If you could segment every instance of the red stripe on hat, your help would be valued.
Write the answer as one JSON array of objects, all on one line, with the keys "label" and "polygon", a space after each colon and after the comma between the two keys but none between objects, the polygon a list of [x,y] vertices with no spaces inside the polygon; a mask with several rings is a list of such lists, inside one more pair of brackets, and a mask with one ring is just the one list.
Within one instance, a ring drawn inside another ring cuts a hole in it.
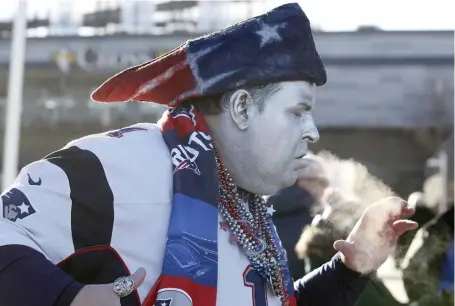
[{"label": "red stripe on hat", "polygon": [[[183,69],[178,70],[179,72],[186,70],[184,74],[178,73],[179,77],[172,76],[168,78],[163,77],[167,72],[177,65],[182,63],[186,63],[186,45],[183,45],[152,61],[127,69],[112,77],[105,82],[92,93],[92,99],[99,102],[122,102],[134,99],[146,102],[154,102],[166,104],[172,100],[166,100],[169,96],[175,97],[179,96],[188,88],[194,87],[196,83],[188,65],[184,65]],[[151,84],[155,79],[159,84],[152,90],[143,94],[137,95],[139,89],[146,84]],[[166,83],[171,82],[170,86],[162,86],[161,82]],[[171,92],[163,92],[163,89],[167,90],[172,87]],[[173,79],[183,83],[174,83]]]},{"label": "red stripe on hat", "polygon": [[161,275],[158,279],[155,284],[150,291],[143,303],[142,306],[154,306],[157,298],[158,292],[160,289],[174,288],[178,289],[186,293],[192,300],[192,305],[215,305],[216,301],[217,289],[216,287],[200,285],[193,281],[189,279],[182,277],[169,276]]},{"label": "red stripe on hat", "polygon": [[163,104],[168,104],[172,102],[181,102],[180,96],[186,96],[186,93],[193,91],[197,84],[191,69],[186,60],[175,65],[160,75],[146,83],[139,90],[137,95],[133,97],[133,100],[142,101],[151,101]]}]

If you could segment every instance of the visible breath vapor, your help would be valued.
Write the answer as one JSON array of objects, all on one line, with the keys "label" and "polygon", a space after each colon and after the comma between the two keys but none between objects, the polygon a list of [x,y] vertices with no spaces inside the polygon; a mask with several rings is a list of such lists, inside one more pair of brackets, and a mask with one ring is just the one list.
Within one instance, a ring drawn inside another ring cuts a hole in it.
[{"label": "visible breath vapor", "polygon": [[[326,192],[324,199],[332,208],[338,212],[332,216],[331,221],[336,228],[341,231],[351,230],[356,222],[368,206],[383,199],[396,196],[390,187],[369,172],[365,165],[353,159],[341,159],[331,153],[326,151],[322,151],[317,155],[324,160],[324,166],[327,172],[330,182],[330,186]],[[384,209],[377,212],[384,214],[386,211],[386,206]]]},{"label": "visible breath vapor", "polygon": [[[326,191],[323,200],[331,207],[322,214],[323,225],[310,226],[305,229],[296,247],[297,252],[300,258],[304,257],[314,250],[314,246],[318,247],[324,244],[326,251],[329,243],[339,239],[346,239],[348,242],[354,240],[364,252],[357,255],[355,259],[358,272],[367,273],[374,269],[378,262],[391,253],[390,233],[384,233],[384,226],[392,215],[400,214],[402,202],[389,187],[376,177],[370,173],[364,165],[352,159],[344,160],[326,151],[317,154],[323,161],[324,167],[330,182],[330,186]],[[356,223],[363,214],[367,225],[360,228]],[[350,232],[350,236],[346,238]]]}]

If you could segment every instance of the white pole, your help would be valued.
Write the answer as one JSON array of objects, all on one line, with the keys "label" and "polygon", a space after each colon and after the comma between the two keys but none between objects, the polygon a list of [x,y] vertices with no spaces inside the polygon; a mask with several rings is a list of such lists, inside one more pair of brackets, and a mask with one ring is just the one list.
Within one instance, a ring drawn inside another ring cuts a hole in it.
[{"label": "white pole", "polygon": [[27,19],[27,2],[22,0],[18,2],[17,11],[14,22],[11,43],[8,89],[8,94],[6,110],[6,120],[4,137],[3,158],[2,188],[4,189],[14,182],[18,171],[18,160],[20,140],[21,121],[23,82],[24,63],[26,39]]}]

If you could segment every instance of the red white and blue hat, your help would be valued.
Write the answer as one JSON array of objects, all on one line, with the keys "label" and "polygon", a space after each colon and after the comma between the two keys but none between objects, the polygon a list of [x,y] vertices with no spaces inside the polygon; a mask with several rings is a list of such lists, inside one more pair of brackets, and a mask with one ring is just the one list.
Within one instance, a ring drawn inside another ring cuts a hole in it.
[{"label": "red white and blue hat", "polygon": [[189,98],[214,95],[242,86],[266,84],[273,82],[300,80],[309,80],[320,86],[326,83],[327,75],[322,61],[316,49],[308,18],[297,3],[289,3],[276,8],[265,14],[244,21],[227,28],[186,42],[177,48],[149,62],[129,68],[110,78],[92,93],[92,99],[98,102],[118,102],[131,101],[152,102],[175,107],[181,102]]}]

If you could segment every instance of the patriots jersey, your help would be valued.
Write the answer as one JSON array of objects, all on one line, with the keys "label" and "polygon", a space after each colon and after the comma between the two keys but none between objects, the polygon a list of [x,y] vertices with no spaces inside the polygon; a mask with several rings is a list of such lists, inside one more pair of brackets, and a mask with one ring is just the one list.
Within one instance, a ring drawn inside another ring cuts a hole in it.
[{"label": "patriots jersey", "polygon": [[[172,203],[173,165],[177,162],[179,167],[176,171],[198,171],[197,142],[189,148],[195,157],[190,160],[181,160],[171,155],[158,126],[146,123],[141,123],[123,129],[87,136],[68,143],[65,147],[23,168],[14,183],[1,194],[0,215],[0,246],[14,244],[28,246],[42,253],[46,258],[82,283],[99,284],[112,282],[118,277],[132,273],[141,266],[147,270],[146,278],[135,294],[128,296],[128,305],[161,306],[192,306],[191,298],[181,292],[170,297],[161,294],[158,300],[152,300],[150,292],[161,273],[163,262]],[[217,306],[239,306],[281,306],[279,298],[275,297],[266,283],[250,265],[248,260],[238,247],[230,242],[229,232],[218,228],[218,271]],[[190,259],[183,249],[175,253],[175,264],[185,265]]]}]

